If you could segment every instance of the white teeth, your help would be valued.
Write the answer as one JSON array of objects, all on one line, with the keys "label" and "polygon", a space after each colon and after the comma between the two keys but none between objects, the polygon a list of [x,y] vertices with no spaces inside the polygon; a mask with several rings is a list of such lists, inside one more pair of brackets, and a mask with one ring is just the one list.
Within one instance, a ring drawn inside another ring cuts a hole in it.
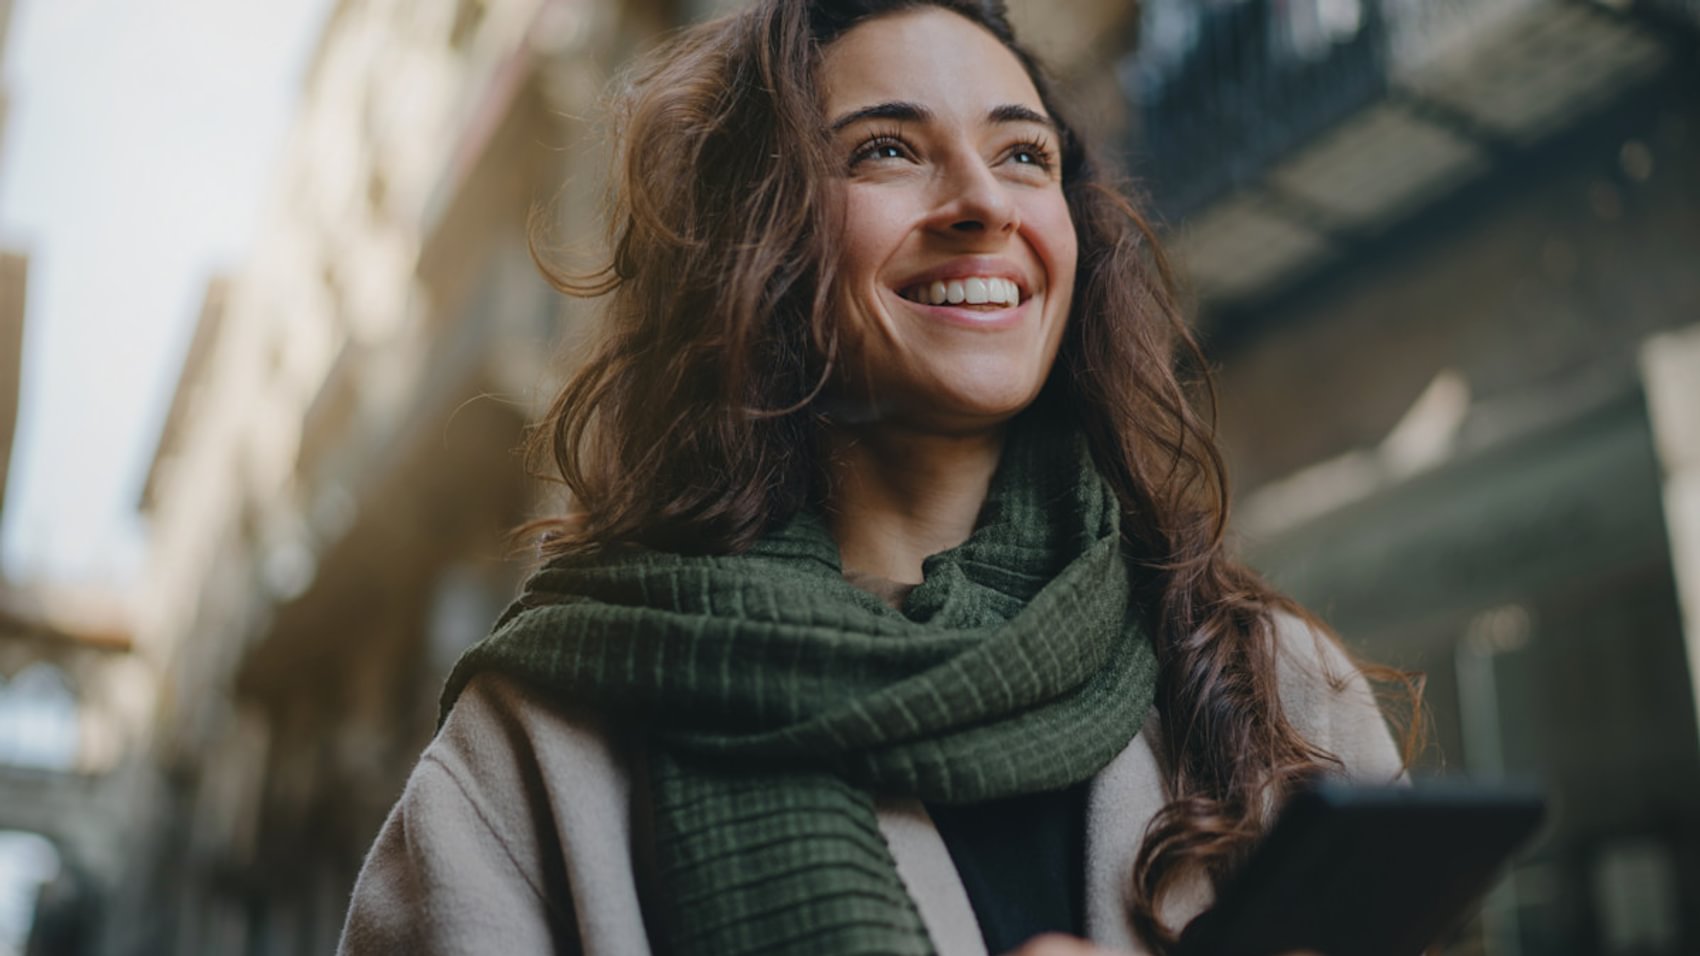
[{"label": "white teeth", "polygon": [[951,304],[1001,304],[1014,305],[1020,301],[1020,290],[1013,281],[994,277],[970,277],[959,280],[937,281],[903,290],[904,297],[920,303],[936,305]]}]

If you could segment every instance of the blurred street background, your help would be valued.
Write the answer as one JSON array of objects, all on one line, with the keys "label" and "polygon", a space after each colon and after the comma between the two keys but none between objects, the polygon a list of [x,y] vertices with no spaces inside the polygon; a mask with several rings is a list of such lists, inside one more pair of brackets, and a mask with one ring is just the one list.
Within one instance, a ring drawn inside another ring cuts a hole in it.
[{"label": "blurred street background", "polygon": [[[726,9],[702,0],[0,0],[0,954],[307,954],[333,951],[357,866],[433,728],[440,683],[460,651],[483,635],[524,574],[503,534],[558,501],[524,474],[514,449],[568,369],[567,348],[597,311],[549,291],[527,255],[524,224],[535,203],[590,262],[600,238],[607,137],[599,106],[616,71],[668,29]],[[1236,489],[1236,535],[1245,554],[1371,658],[1426,672],[1436,734],[1421,773],[1541,781],[1555,797],[1551,825],[1444,952],[1504,956],[1693,956],[1700,944],[1700,0],[1010,0],[1019,31],[1048,61],[1086,125],[1147,195],[1196,298],[1198,328],[1219,375],[1221,429]]]}]

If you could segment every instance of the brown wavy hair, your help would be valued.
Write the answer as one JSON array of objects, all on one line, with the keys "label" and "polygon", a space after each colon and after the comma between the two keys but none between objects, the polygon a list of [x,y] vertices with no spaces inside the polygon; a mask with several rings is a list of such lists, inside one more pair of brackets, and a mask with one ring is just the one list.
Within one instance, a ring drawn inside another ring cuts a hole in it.
[{"label": "brown wavy hair", "polygon": [[[758,0],[740,12],[684,30],[634,70],[616,100],[611,259],[600,272],[576,275],[548,261],[535,230],[532,254],[554,287],[569,294],[610,296],[602,333],[530,437],[533,470],[564,482],[573,503],[569,514],[531,522],[519,531],[549,556],[629,544],[685,553],[738,553],[810,502],[820,486],[820,396],[834,373],[840,339],[829,304],[839,253],[839,215],[828,189],[834,175],[815,79],[822,49],[859,21],[925,5],[952,10],[994,34],[1022,62],[1059,130],[1061,179],[1080,248],[1072,310],[1046,393],[1070,404],[1122,505],[1125,541],[1155,637],[1161,667],[1157,702],[1169,803],[1153,820],[1135,863],[1132,918],[1138,934],[1158,953],[1168,950],[1175,935],[1158,917],[1160,900],[1187,874],[1201,870],[1218,886],[1243,860],[1284,795],[1340,762],[1303,739],[1281,710],[1275,667],[1275,613],[1293,613],[1328,631],[1227,553],[1228,483],[1214,436],[1214,400],[1203,356],[1187,325],[1176,282],[1151,225],[1074,130],[1035,59],[1016,41],[1001,3],[970,0]],[[1398,686],[1407,705],[1406,763],[1419,745],[1421,678],[1365,664],[1365,673]],[[1191,394],[1207,398],[1208,416],[1195,409]]]}]

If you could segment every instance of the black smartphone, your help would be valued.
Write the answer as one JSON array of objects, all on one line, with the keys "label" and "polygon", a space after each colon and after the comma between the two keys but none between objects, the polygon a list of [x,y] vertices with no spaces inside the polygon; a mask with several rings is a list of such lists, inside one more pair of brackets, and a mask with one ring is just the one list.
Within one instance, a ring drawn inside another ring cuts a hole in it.
[{"label": "black smartphone", "polygon": [[1209,909],[1184,929],[1174,956],[1268,956],[1309,950],[1328,956],[1416,956],[1468,915],[1518,848],[1536,832],[1545,815],[1545,799],[1535,789],[1434,782],[1413,787],[1368,787],[1329,782],[1292,796],[1266,838]]}]

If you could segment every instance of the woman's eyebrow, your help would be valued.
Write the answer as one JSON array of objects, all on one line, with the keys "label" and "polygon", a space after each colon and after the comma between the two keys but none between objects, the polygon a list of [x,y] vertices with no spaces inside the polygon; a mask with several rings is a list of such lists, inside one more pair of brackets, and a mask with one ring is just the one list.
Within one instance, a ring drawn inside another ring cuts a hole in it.
[{"label": "woman's eyebrow", "polygon": [[932,119],[932,112],[922,105],[905,101],[889,101],[854,110],[841,116],[831,124],[831,131],[835,133],[857,122],[871,119],[922,122]]},{"label": "woman's eyebrow", "polygon": [[[933,113],[927,107],[909,101],[889,101],[852,110],[833,121],[830,127],[832,132],[836,133],[853,124],[867,120],[890,120],[904,122],[925,122],[933,119]],[[1004,104],[988,110],[987,119],[994,124],[1021,123],[1033,123],[1054,131],[1057,127],[1051,118],[1027,106],[1019,104]]]},{"label": "woman's eyebrow", "polygon": [[1057,129],[1055,122],[1048,116],[1022,104],[1004,104],[990,110],[987,117],[996,124],[1027,122],[1041,125],[1055,133]]}]

